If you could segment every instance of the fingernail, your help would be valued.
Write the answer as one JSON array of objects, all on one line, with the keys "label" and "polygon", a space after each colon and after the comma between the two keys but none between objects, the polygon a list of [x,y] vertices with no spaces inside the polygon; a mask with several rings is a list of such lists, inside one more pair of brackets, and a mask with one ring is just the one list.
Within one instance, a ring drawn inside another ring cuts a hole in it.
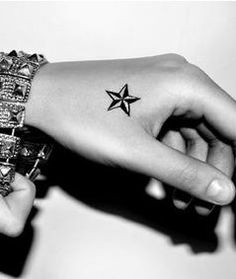
[{"label": "fingernail", "polygon": [[209,203],[201,200],[197,200],[195,201],[195,205],[194,207],[196,211],[199,215],[208,216],[213,210],[216,206],[215,204]]},{"label": "fingernail", "polygon": [[173,194],[173,204],[179,209],[183,209],[183,210],[187,208],[191,202],[192,198],[192,196],[182,191],[176,190],[175,190]]},{"label": "fingernail", "polygon": [[235,191],[233,184],[225,182],[225,181],[218,179],[214,179],[210,184],[207,190],[206,194],[209,201],[214,202],[212,203],[223,205],[229,203],[233,199]]}]

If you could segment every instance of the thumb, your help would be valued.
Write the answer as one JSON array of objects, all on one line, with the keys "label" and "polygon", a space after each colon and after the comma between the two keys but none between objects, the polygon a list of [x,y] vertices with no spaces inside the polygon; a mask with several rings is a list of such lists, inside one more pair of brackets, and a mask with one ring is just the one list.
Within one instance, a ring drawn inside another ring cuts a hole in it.
[{"label": "thumb", "polygon": [[0,196],[0,232],[9,236],[17,236],[21,234],[24,228],[27,219],[33,205],[35,194],[35,187],[33,183],[25,177],[16,172],[14,183],[13,181],[12,185],[13,191],[8,196],[4,197]]},{"label": "thumb", "polygon": [[200,199],[216,204],[222,205],[230,203],[233,199],[235,194],[234,186],[231,180],[227,176],[217,169],[210,165],[197,159],[188,156],[172,148],[165,145],[148,135],[146,135],[138,145],[130,150],[130,160],[128,160],[129,168],[155,178],[165,183],[187,192],[192,195]]}]

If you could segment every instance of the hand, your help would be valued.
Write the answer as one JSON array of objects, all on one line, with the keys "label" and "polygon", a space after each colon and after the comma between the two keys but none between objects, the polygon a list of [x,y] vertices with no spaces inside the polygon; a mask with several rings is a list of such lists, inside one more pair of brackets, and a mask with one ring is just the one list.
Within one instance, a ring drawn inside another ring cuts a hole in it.
[{"label": "hand", "polygon": [[[102,163],[125,168],[148,175],[177,188],[205,201],[221,205],[230,203],[234,197],[235,191],[231,178],[234,168],[234,159],[233,150],[236,140],[236,130],[234,126],[236,122],[236,104],[234,100],[208,77],[202,70],[186,61],[182,56],[172,54],[136,59],[101,61],[53,63],[44,66],[36,76],[32,88],[31,96],[26,108],[27,114],[26,120],[27,124],[37,127],[65,146],[86,157]],[[130,118],[121,107],[107,111],[112,101],[106,91],[119,92],[125,84],[128,84],[128,90],[130,95],[141,98],[130,104]]]},{"label": "hand", "polygon": [[9,236],[14,237],[18,236],[23,231],[25,223],[32,207],[35,195],[35,187],[33,183],[25,177],[17,173],[16,173],[14,182],[11,184],[13,191],[8,196],[4,197],[0,196],[0,233],[2,233]]}]

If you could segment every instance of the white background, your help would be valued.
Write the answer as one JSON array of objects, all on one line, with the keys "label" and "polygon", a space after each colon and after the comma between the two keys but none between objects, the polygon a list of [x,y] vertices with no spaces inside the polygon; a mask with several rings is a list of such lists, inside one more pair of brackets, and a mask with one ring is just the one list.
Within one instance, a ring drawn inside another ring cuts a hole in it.
[{"label": "white background", "polygon": [[[120,58],[136,57],[171,52],[182,54],[190,61],[200,66],[222,87],[236,98],[236,2],[111,2],[97,3],[87,2],[0,2],[0,34],[1,50],[21,49],[27,52],[43,52],[51,62],[57,61]],[[214,253],[192,254],[188,245],[173,246],[166,236],[136,223],[90,209],[65,194],[58,188],[53,188],[45,199],[39,203],[41,209],[34,221],[36,234],[31,251],[22,274],[23,279],[61,278],[100,279],[135,278],[139,279],[174,278],[199,278],[230,279],[236,277],[236,260],[235,245],[232,239],[232,213],[228,210],[223,211],[217,229],[220,240],[220,248]],[[0,278],[13,278],[1,274]]]}]

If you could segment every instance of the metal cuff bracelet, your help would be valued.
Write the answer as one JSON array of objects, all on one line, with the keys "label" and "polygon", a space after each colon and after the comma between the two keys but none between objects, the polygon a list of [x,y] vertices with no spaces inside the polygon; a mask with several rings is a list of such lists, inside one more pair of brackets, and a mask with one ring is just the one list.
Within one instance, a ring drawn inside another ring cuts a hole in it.
[{"label": "metal cuff bracelet", "polygon": [[21,159],[25,146],[21,146],[21,138],[16,135],[18,134],[22,134],[25,114],[25,108],[24,103],[26,103],[29,97],[32,81],[39,68],[47,62],[43,55],[39,54],[28,54],[22,51],[18,52],[14,50],[7,54],[2,52],[0,54],[0,194],[4,196],[8,195],[12,190],[11,184],[14,180],[17,161],[20,153]]}]

